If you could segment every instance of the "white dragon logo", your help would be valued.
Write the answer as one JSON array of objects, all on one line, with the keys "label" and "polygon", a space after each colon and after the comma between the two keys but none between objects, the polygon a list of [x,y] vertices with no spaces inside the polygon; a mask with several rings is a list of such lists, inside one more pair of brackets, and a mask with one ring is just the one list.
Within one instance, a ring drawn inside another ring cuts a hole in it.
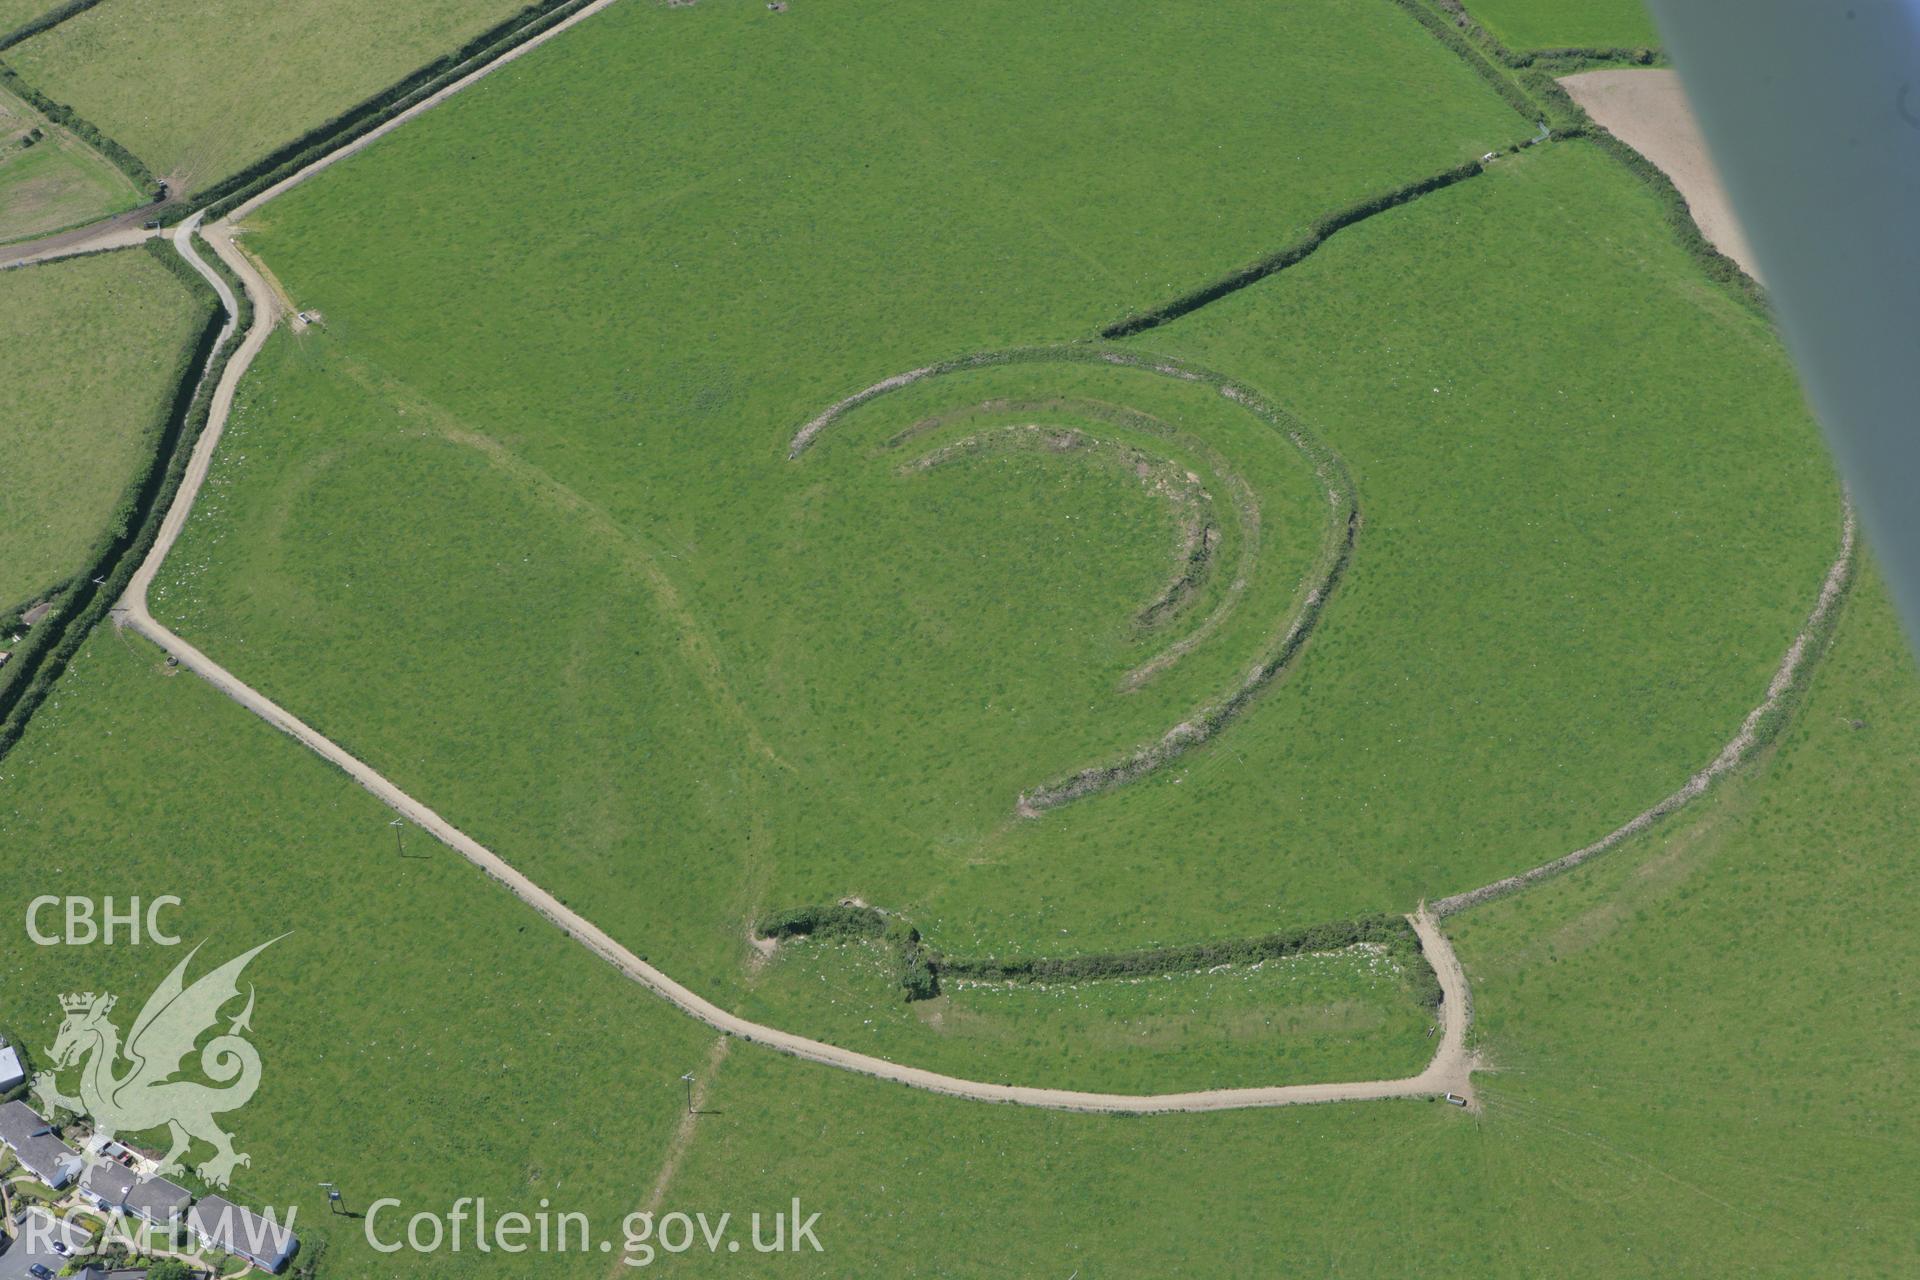
[{"label": "white dragon logo", "polygon": [[[249,984],[245,1009],[200,1050],[199,1070],[216,1085],[172,1078],[184,1068],[201,1035],[218,1023],[222,1007],[239,996],[238,980],[244,968],[276,938],[251,950],[186,986],[183,977],[199,946],[180,962],[149,998],[122,1046],[117,1028],[107,1019],[118,997],[88,993],[60,997],[66,1016],[48,1056],[54,1069],[36,1074],[33,1089],[44,1105],[86,1115],[100,1134],[114,1136],[167,1127],[173,1144],[162,1161],[162,1172],[178,1173],[192,1138],[211,1144],[216,1153],[195,1171],[212,1186],[226,1189],[236,1166],[251,1164],[249,1155],[234,1151],[231,1138],[214,1119],[215,1113],[233,1111],[249,1102],[260,1082],[261,1066],[257,1051],[240,1033],[249,1031],[255,996]],[[58,1092],[55,1074],[85,1059],[77,1099]],[[123,1056],[128,1065],[124,1073],[116,1073]]]}]

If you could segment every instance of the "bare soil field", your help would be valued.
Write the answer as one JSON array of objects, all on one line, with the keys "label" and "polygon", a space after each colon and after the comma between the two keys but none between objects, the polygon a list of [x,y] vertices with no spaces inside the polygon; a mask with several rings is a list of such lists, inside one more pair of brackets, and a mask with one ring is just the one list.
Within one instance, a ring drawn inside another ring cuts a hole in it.
[{"label": "bare soil field", "polygon": [[1736,261],[1750,275],[1760,278],[1748,241],[1737,222],[1677,73],[1671,70],[1630,68],[1588,71],[1561,78],[1559,83],[1589,115],[1664,171],[1686,199],[1702,232],[1718,249]]}]

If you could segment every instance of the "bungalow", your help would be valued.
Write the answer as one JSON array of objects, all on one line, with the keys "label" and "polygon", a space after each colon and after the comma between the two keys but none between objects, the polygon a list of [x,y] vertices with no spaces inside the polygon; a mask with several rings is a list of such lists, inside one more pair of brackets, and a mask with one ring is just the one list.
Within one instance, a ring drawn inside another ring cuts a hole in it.
[{"label": "bungalow", "polygon": [[112,1213],[125,1209],[127,1197],[135,1185],[135,1178],[131,1171],[114,1161],[99,1161],[88,1167],[82,1177],[78,1187],[79,1194],[99,1208]]},{"label": "bungalow", "polygon": [[242,1258],[272,1273],[281,1271],[297,1249],[297,1241],[290,1229],[269,1218],[261,1217],[216,1195],[210,1195],[198,1201],[188,1213],[187,1221],[190,1232],[203,1244]]},{"label": "bungalow", "polygon": [[185,1189],[163,1178],[154,1177],[139,1180],[125,1195],[124,1205],[128,1213],[154,1225],[172,1227],[184,1218],[191,1197]]},{"label": "bungalow", "polygon": [[[25,1081],[26,1073],[16,1048],[0,1039],[0,1093],[8,1092]],[[5,655],[0,653],[0,663],[4,663]]]},{"label": "bungalow", "polygon": [[79,1171],[82,1161],[79,1155],[53,1134],[51,1125],[24,1102],[15,1101],[0,1105],[0,1144],[10,1148],[23,1167],[37,1180],[54,1189],[64,1188]]}]

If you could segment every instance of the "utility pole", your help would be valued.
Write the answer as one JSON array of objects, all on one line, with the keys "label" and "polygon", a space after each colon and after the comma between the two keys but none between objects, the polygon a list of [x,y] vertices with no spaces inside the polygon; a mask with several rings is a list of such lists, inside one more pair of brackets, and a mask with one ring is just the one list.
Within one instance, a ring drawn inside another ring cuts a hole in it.
[{"label": "utility pole", "polygon": [[405,821],[404,817],[397,817],[388,824],[395,829],[398,856],[405,859],[404,844],[404,829]]},{"label": "utility pole", "polygon": [[687,1072],[680,1078],[686,1084],[686,1099],[687,1113],[690,1115],[694,1114],[694,1109],[691,1089],[695,1078],[692,1072]]}]

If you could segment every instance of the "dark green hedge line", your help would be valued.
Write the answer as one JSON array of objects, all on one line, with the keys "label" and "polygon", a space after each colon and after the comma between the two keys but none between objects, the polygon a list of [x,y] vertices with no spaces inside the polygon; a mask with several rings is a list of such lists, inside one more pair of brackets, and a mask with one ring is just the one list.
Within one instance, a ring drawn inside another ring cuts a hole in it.
[{"label": "dark green hedge line", "polygon": [[1270,255],[1147,312],[1133,314],[1103,328],[1099,335],[1110,340],[1132,336],[1176,319],[1302,261],[1333,234],[1378,213],[1403,205],[1425,194],[1445,188],[1484,172],[1481,162],[1470,161],[1390,191],[1369,198],[1318,219],[1301,239]]},{"label": "dark green hedge line", "polygon": [[[88,574],[75,574],[63,577],[31,593],[15,604],[0,610],[0,633],[11,636],[20,628],[22,616],[38,602],[55,600]],[[149,254],[188,288],[189,292],[198,295],[207,289],[206,282],[170,247],[159,241],[147,241],[143,247]],[[58,261],[65,262],[122,251],[120,246],[65,256]],[[110,521],[118,521],[124,517],[127,501],[138,483],[137,479],[132,482]],[[156,436],[162,424],[158,419],[146,429],[146,436]],[[100,545],[97,541],[88,554],[86,563],[92,563],[98,556]],[[0,677],[0,690],[5,688],[5,679]]]},{"label": "dark green hedge line", "polygon": [[938,994],[938,980],[929,954],[922,946],[918,931],[903,921],[869,906],[837,905],[796,907],[764,918],[754,927],[758,936],[768,938],[814,937],[839,941],[860,940],[882,941],[894,950],[900,984],[908,1001],[927,999]]},{"label": "dark green hedge line", "polygon": [[67,1],[0,36],[0,51],[13,47],[70,18],[99,4],[103,0],[65,0]]},{"label": "dark green hedge line", "polygon": [[1532,65],[1536,59],[1578,65],[1652,65],[1664,59],[1659,49],[1640,46],[1575,46],[1537,49],[1518,52],[1510,50],[1490,31],[1471,16],[1462,0],[1432,0],[1432,4],[1445,15],[1442,20],[1502,64],[1517,69]]},{"label": "dark green hedge line", "polygon": [[52,100],[22,80],[10,66],[0,61],[0,84],[27,102],[43,115],[63,127],[99,152],[142,188],[158,192],[157,180],[145,164],[68,107]]},{"label": "dark green hedge line", "polygon": [[1648,47],[1575,46],[1571,47],[1550,48],[1507,54],[1508,65],[1520,69],[1536,65],[1549,65],[1563,73],[1590,68],[1628,66],[1652,67],[1665,64],[1666,58],[1660,49]]},{"label": "dark green hedge line", "polygon": [[797,907],[765,917],[756,926],[757,936],[775,939],[809,936],[839,939],[882,937],[889,922],[884,914],[870,907],[832,905]]},{"label": "dark green hedge line", "polygon": [[[96,624],[110,612],[157,536],[164,514],[180,484],[195,440],[206,423],[218,374],[239,344],[228,342],[215,357],[214,348],[227,317],[207,282],[182,263],[197,291],[212,301],[206,323],[179,363],[176,388],[158,425],[152,463],[130,486],[89,558],[89,565],[54,602],[54,611],[33,631],[0,676],[0,757],[10,750]],[[169,252],[149,242],[149,251]]]},{"label": "dark green hedge line", "polygon": [[1243,965],[1310,952],[1334,951],[1365,943],[1418,949],[1417,935],[1402,917],[1380,913],[1350,920],[1296,927],[1252,938],[1065,957],[1015,959],[935,957],[935,968],[954,977],[991,981],[1062,982],[1149,976],[1206,969],[1224,965]]},{"label": "dark green hedge line", "polygon": [[1399,915],[1375,914],[1344,921],[1292,928],[1253,938],[1061,957],[1012,959],[951,957],[923,947],[918,932],[899,919],[870,907],[836,906],[799,907],[766,917],[755,927],[758,936],[770,938],[815,937],[843,941],[883,940],[894,947],[907,1000],[926,999],[938,994],[941,976],[987,981],[1053,983],[1152,976],[1204,970],[1223,965],[1243,965],[1312,952],[1337,951],[1365,943],[1389,947],[1407,966],[1411,987],[1423,1006],[1436,1007],[1442,998],[1440,984],[1409,923]]},{"label": "dark green hedge line", "polygon": [[366,133],[458,79],[516,47],[590,2],[586,0],[540,0],[474,37],[457,50],[415,70],[405,78],[313,128],[254,163],[195,194],[196,204],[207,209],[209,220],[218,219],[265,188]]},{"label": "dark green hedge line", "polygon": [[1432,0],[1455,17],[1457,31],[1421,0],[1393,0],[1432,26],[1435,22],[1458,40],[1447,42],[1479,70],[1487,65],[1482,52],[1518,70],[1518,77],[1537,116],[1549,123],[1552,139],[1587,138],[1634,173],[1658,198],[1665,220],[1685,250],[1711,279],[1727,287],[1739,300],[1769,315],[1764,290],[1736,264],[1712,245],[1701,232],[1683,195],[1663,171],[1594,122],[1557,82],[1553,72],[1573,69],[1550,64],[1588,61],[1634,61],[1646,66],[1665,59],[1657,50],[1596,47],[1543,50],[1524,55],[1516,54],[1469,17],[1459,0]]},{"label": "dark green hedge line", "polygon": [[1729,288],[1743,301],[1765,314],[1770,314],[1764,289],[1734,261],[1714,246],[1701,231],[1684,197],[1664,172],[1601,126],[1590,123],[1586,136],[1626,167],[1651,189],[1661,203],[1663,217],[1686,251],[1709,277]]},{"label": "dark green hedge line", "polygon": [[1497,93],[1529,122],[1538,118],[1535,106],[1499,65],[1481,52],[1467,35],[1420,0],[1392,0],[1418,21],[1438,40],[1462,58]]}]

